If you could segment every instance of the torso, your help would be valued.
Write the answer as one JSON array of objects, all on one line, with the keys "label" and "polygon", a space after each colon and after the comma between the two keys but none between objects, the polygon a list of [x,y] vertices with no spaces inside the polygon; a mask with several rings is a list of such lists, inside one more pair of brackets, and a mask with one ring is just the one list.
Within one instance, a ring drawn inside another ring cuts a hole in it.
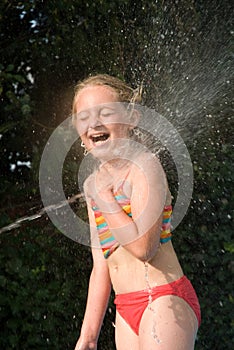
[{"label": "torso", "polygon": [[[123,293],[146,289],[147,288],[146,279],[146,268],[144,263],[137,259],[122,247],[119,247],[107,260],[108,265],[113,288],[116,294]],[[171,242],[161,244],[155,256],[148,262],[148,279],[151,287],[169,283],[183,276],[183,272],[179,263]]]},{"label": "torso", "polygon": [[[148,270],[147,273],[148,274],[147,279],[151,287],[158,285],[166,284],[178,279],[183,276],[183,272],[178,260],[171,241],[160,245],[154,257],[147,263],[147,268],[143,262],[136,258],[123,247],[119,246],[106,260],[108,265],[113,288],[116,294],[142,290],[147,288],[146,273],[146,267]],[[118,178],[124,179],[123,190],[127,197],[131,198],[131,184],[133,179],[131,179],[131,172],[128,167]],[[166,200],[166,206],[171,204],[171,197],[169,189]],[[116,188],[118,188],[120,182],[117,183]]]}]

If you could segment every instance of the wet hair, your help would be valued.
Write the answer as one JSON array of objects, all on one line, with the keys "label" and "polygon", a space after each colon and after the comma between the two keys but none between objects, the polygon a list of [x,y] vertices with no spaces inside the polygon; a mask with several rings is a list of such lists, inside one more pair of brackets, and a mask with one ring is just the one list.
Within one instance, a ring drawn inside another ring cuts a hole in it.
[{"label": "wet hair", "polygon": [[135,89],[126,84],[125,82],[120,79],[116,77],[111,76],[107,74],[99,74],[97,75],[91,76],[79,82],[75,87],[75,93],[73,101],[72,111],[72,115],[76,114],[76,110],[75,106],[77,97],[80,91],[87,87],[92,86],[106,86],[112,89],[117,95],[118,102],[133,103],[140,103],[142,98],[142,86]]}]

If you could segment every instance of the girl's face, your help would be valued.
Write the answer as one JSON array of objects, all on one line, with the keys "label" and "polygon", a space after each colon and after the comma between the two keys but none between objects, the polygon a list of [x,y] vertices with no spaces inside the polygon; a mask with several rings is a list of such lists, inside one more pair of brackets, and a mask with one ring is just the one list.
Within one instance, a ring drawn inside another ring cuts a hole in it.
[{"label": "girl's face", "polygon": [[128,120],[126,110],[123,105],[118,101],[116,92],[107,86],[95,85],[97,86],[88,86],[81,90],[78,94],[75,101],[75,108],[76,112],[74,124],[76,129],[88,151],[91,151],[94,156],[100,158],[105,158],[112,153],[114,144],[116,146],[116,140],[128,138],[129,132],[131,127]]}]

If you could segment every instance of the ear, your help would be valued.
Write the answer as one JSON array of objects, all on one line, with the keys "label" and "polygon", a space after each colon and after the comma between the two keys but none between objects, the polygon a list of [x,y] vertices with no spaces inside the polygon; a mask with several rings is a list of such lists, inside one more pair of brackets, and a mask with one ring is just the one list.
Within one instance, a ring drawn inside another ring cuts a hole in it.
[{"label": "ear", "polygon": [[140,115],[139,111],[135,110],[137,109],[132,109],[130,113],[129,123],[130,125],[130,130],[134,129],[138,124],[139,123]]}]

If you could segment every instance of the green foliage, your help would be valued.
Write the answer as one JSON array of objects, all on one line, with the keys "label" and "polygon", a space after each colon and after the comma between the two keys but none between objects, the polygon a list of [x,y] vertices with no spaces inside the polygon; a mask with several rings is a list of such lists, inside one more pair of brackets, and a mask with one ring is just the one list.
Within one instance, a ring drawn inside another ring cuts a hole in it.
[{"label": "green foliage", "polygon": [[225,127],[223,124],[223,132],[219,133],[222,129],[221,120],[214,117],[216,128],[212,128],[198,139],[197,144],[192,154],[194,165],[195,185],[192,203],[186,217],[175,233],[175,246],[185,271],[193,282],[201,303],[202,317],[202,324],[198,334],[198,340],[196,349],[232,349],[230,341],[233,337],[234,332],[232,311],[234,306],[232,276],[234,271],[233,260],[233,246],[234,240],[233,231],[233,211],[234,199],[230,188],[234,181],[234,177],[232,169],[234,154],[231,142],[230,124],[224,140]]},{"label": "green foliage", "polygon": [[[90,250],[66,238],[60,233],[55,231],[52,225],[45,220],[39,225],[25,228],[20,231],[15,231],[12,236],[1,236],[0,269],[0,302],[2,327],[0,341],[1,349],[55,349],[69,349],[73,348],[78,336],[81,325],[85,307],[89,276],[92,264]],[[103,332],[102,338],[110,335],[114,331],[110,328]],[[103,345],[102,349],[110,349],[111,342]],[[112,316],[108,320],[104,322],[110,325]]]},{"label": "green foliage", "polygon": [[[78,247],[69,242],[58,234],[57,237],[47,236],[46,245],[40,229],[25,229],[24,233],[15,234],[10,241],[2,238],[1,243],[2,250],[1,255],[1,290],[5,289],[1,296],[1,313],[2,329],[1,348],[7,349],[34,348],[67,348],[71,347],[77,332],[76,328],[80,325],[85,302],[85,294],[80,292],[87,287],[86,276],[89,271],[90,261],[87,251],[83,250],[83,262],[77,260]],[[63,334],[64,340],[63,345],[57,334]],[[88,259],[85,261],[85,254]],[[43,232],[48,233],[48,229]]]}]

